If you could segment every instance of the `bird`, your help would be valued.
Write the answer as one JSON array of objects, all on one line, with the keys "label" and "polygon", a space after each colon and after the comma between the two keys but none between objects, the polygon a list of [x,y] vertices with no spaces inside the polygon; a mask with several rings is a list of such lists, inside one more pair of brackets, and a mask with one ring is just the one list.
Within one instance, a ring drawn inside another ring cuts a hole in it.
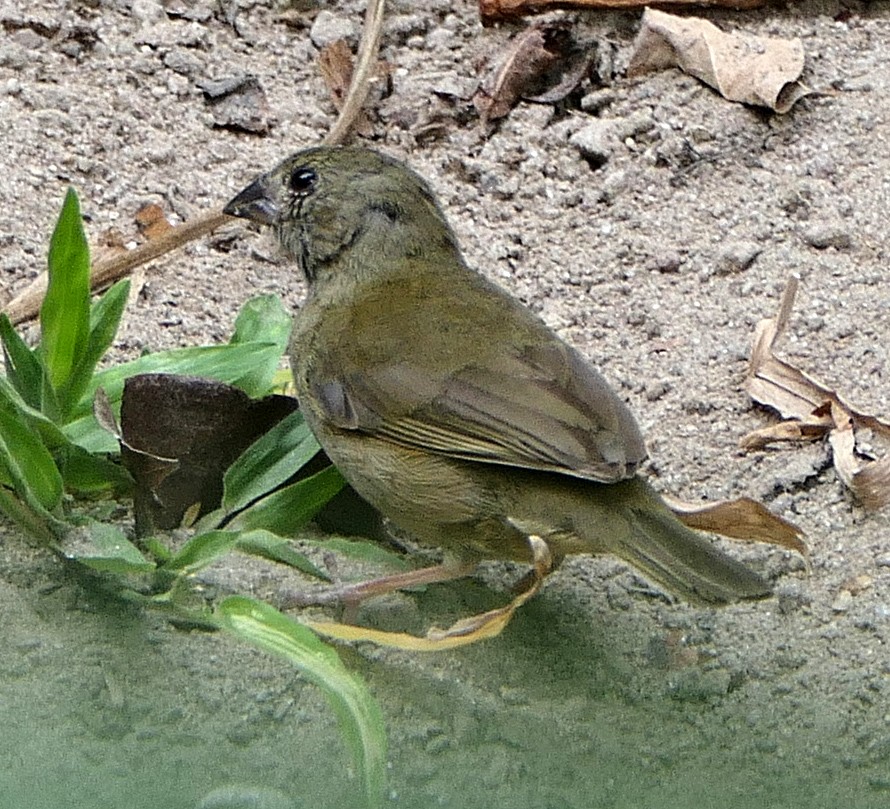
[{"label": "bird", "polygon": [[639,471],[648,454],[634,414],[590,362],[509,292],[469,266],[430,184],[401,160],[362,146],[319,146],[302,149],[253,181],[224,207],[225,213],[271,227],[285,257],[295,262],[307,284],[307,295],[296,315],[289,355],[299,407],[316,439],[349,484],[390,521],[422,544],[442,548],[458,576],[487,559],[532,563],[532,537],[543,540],[555,566],[572,553],[614,554],[670,595],[701,607],[769,596],[772,588],[764,579],[679,520]]}]

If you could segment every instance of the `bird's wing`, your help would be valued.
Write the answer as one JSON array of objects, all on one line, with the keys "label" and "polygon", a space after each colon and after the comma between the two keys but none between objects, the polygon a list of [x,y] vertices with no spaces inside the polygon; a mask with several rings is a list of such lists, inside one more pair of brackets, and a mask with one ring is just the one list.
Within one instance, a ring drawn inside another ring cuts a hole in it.
[{"label": "bird's wing", "polygon": [[337,375],[333,364],[314,377],[313,396],[330,426],[372,434],[409,447],[468,460],[565,473],[602,482],[613,482],[631,476],[646,455],[642,437],[631,413],[600,376],[575,350],[555,338],[550,342],[480,352],[481,356],[443,371],[418,355],[378,363],[347,375]]}]

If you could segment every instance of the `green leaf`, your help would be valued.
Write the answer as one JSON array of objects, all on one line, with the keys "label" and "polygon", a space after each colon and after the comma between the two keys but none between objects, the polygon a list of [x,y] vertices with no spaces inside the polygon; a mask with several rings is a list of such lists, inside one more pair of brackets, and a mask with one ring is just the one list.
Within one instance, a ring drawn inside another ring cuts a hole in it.
[{"label": "green leaf", "polygon": [[316,566],[303,554],[294,549],[288,539],[264,530],[257,529],[250,531],[239,533],[236,546],[239,551],[288,565],[295,568],[308,575],[319,578],[325,581],[331,581],[330,577]]},{"label": "green leaf", "polygon": [[187,574],[195,572],[205,567],[226,554],[234,547],[238,539],[239,533],[222,530],[213,530],[193,536],[186,544],[165,563],[165,569],[179,570]]},{"label": "green leaf", "polygon": [[86,346],[89,334],[89,283],[90,261],[88,247],[82,224],[78,198],[73,188],[69,188],[54,232],[50,242],[48,265],[48,287],[40,312],[41,341],[40,349],[49,385],[57,392],[62,391],[68,384]]},{"label": "green leaf", "polygon": [[41,406],[41,394],[43,385],[44,371],[38,353],[29,348],[15,330],[7,315],[3,312],[0,316],[0,337],[2,341],[7,379],[22,398],[28,405],[39,410]]},{"label": "green leaf", "polygon": [[4,485],[0,485],[0,512],[6,515],[18,528],[38,541],[58,551],[57,535],[53,528],[59,525],[59,521],[50,520],[43,511],[38,512],[31,508]]},{"label": "green leaf", "polygon": [[229,467],[224,477],[223,507],[230,513],[238,511],[283,483],[314,456],[320,448],[299,411],[295,411],[258,439]]},{"label": "green leaf", "polygon": [[94,493],[110,491],[125,492],[132,486],[132,481],[126,470],[106,457],[92,454],[69,441],[56,424],[40,412],[28,406],[7,380],[0,378],[0,407],[10,408],[36,433],[55,459],[66,489],[84,493]]},{"label": "green leaf", "polygon": [[70,412],[80,401],[84,393],[89,386],[96,367],[114,340],[129,295],[130,283],[127,278],[115,284],[100,298],[93,304],[90,314],[90,329],[85,349],[78,358],[65,391],[62,406],[63,413]]},{"label": "green leaf", "polygon": [[111,404],[118,414],[125,379],[137,374],[158,372],[201,376],[237,385],[239,380],[257,365],[267,361],[270,356],[278,357],[278,346],[262,343],[241,344],[177,349],[150,354],[95,374],[70,421],[64,427],[64,433],[73,442],[92,452],[117,452],[117,440],[98,425],[92,413],[92,400],[98,387],[104,388]]},{"label": "green leaf", "polygon": [[102,455],[90,453],[71,442],[55,451],[57,463],[63,479],[65,490],[85,495],[93,495],[112,492],[119,494],[132,492],[133,480],[125,468],[121,465]]},{"label": "green leaf", "polygon": [[154,563],[146,559],[117,526],[91,520],[84,524],[72,529],[63,546],[65,555],[95,570],[116,573],[143,573],[152,571],[156,567]]},{"label": "green leaf", "polygon": [[305,678],[322,689],[337,716],[341,732],[362,779],[367,806],[371,809],[383,807],[385,782],[386,740],[381,710],[366,686],[357,676],[346,669],[335,650],[325,644],[308,629],[266,604],[242,596],[231,596],[218,605],[217,614],[221,627],[238,637],[287,660],[297,668]]},{"label": "green leaf", "polygon": [[290,547],[288,540],[264,530],[233,531],[219,529],[201,533],[194,536],[176,553],[168,557],[165,563],[165,569],[180,571],[186,574],[192,574],[221,558],[234,549],[270,560],[290,565],[310,575],[330,582],[329,577],[315,566],[307,557]]},{"label": "green leaf", "polygon": [[39,410],[30,406],[7,380],[0,376],[0,407],[5,406],[11,407],[37,431],[48,448],[52,450],[59,446],[69,444],[68,440],[56,423]]},{"label": "green leaf", "polygon": [[287,312],[278,296],[271,294],[257,296],[248,300],[242,307],[236,319],[231,343],[259,342],[279,344],[282,355],[287,348],[292,328],[292,318]]},{"label": "green leaf", "polygon": [[62,479],[52,456],[36,433],[9,404],[0,403],[0,482],[12,487],[23,501],[31,508],[38,512],[51,512],[60,504],[62,495]]},{"label": "green leaf", "polygon": [[149,553],[159,561],[165,563],[169,561],[173,555],[168,547],[157,537],[150,537],[144,540],[145,546]]},{"label": "green leaf", "polygon": [[314,475],[283,488],[263,498],[235,516],[227,527],[231,530],[265,529],[282,536],[292,536],[315,516],[315,515],[346,483],[337,469],[331,466]]},{"label": "green leaf", "polygon": [[277,296],[269,294],[252,298],[243,305],[236,319],[234,333],[231,339],[231,344],[256,343],[267,343],[277,346],[277,358],[258,365],[236,383],[249,395],[256,398],[266,395],[271,391],[275,374],[281,357],[287,349],[292,328],[292,319]]}]

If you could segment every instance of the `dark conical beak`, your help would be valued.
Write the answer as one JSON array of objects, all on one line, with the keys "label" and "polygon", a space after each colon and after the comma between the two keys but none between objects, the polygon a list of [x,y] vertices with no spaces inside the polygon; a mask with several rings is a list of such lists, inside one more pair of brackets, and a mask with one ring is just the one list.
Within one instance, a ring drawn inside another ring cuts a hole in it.
[{"label": "dark conical beak", "polygon": [[233,198],[223,209],[226,214],[251,220],[264,225],[272,225],[278,220],[279,208],[270,192],[266,175],[262,175]]}]

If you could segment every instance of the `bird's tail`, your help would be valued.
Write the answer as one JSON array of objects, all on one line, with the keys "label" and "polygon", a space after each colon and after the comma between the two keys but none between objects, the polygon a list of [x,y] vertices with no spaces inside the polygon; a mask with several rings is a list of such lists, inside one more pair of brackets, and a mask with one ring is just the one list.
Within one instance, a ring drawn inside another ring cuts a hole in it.
[{"label": "bird's tail", "polygon": [[609,550],[641,570],[646,576],[672,593],[696,604],[719,604],[745,599],[763,598],[771,594],[771,588],[765,580],[742,564],[716,548],[708,539],[682,524],[647,483],[638,478],[618,485],[629,489],[623,512],[629,523],[629,531],[622,531],[605,542]]}]

